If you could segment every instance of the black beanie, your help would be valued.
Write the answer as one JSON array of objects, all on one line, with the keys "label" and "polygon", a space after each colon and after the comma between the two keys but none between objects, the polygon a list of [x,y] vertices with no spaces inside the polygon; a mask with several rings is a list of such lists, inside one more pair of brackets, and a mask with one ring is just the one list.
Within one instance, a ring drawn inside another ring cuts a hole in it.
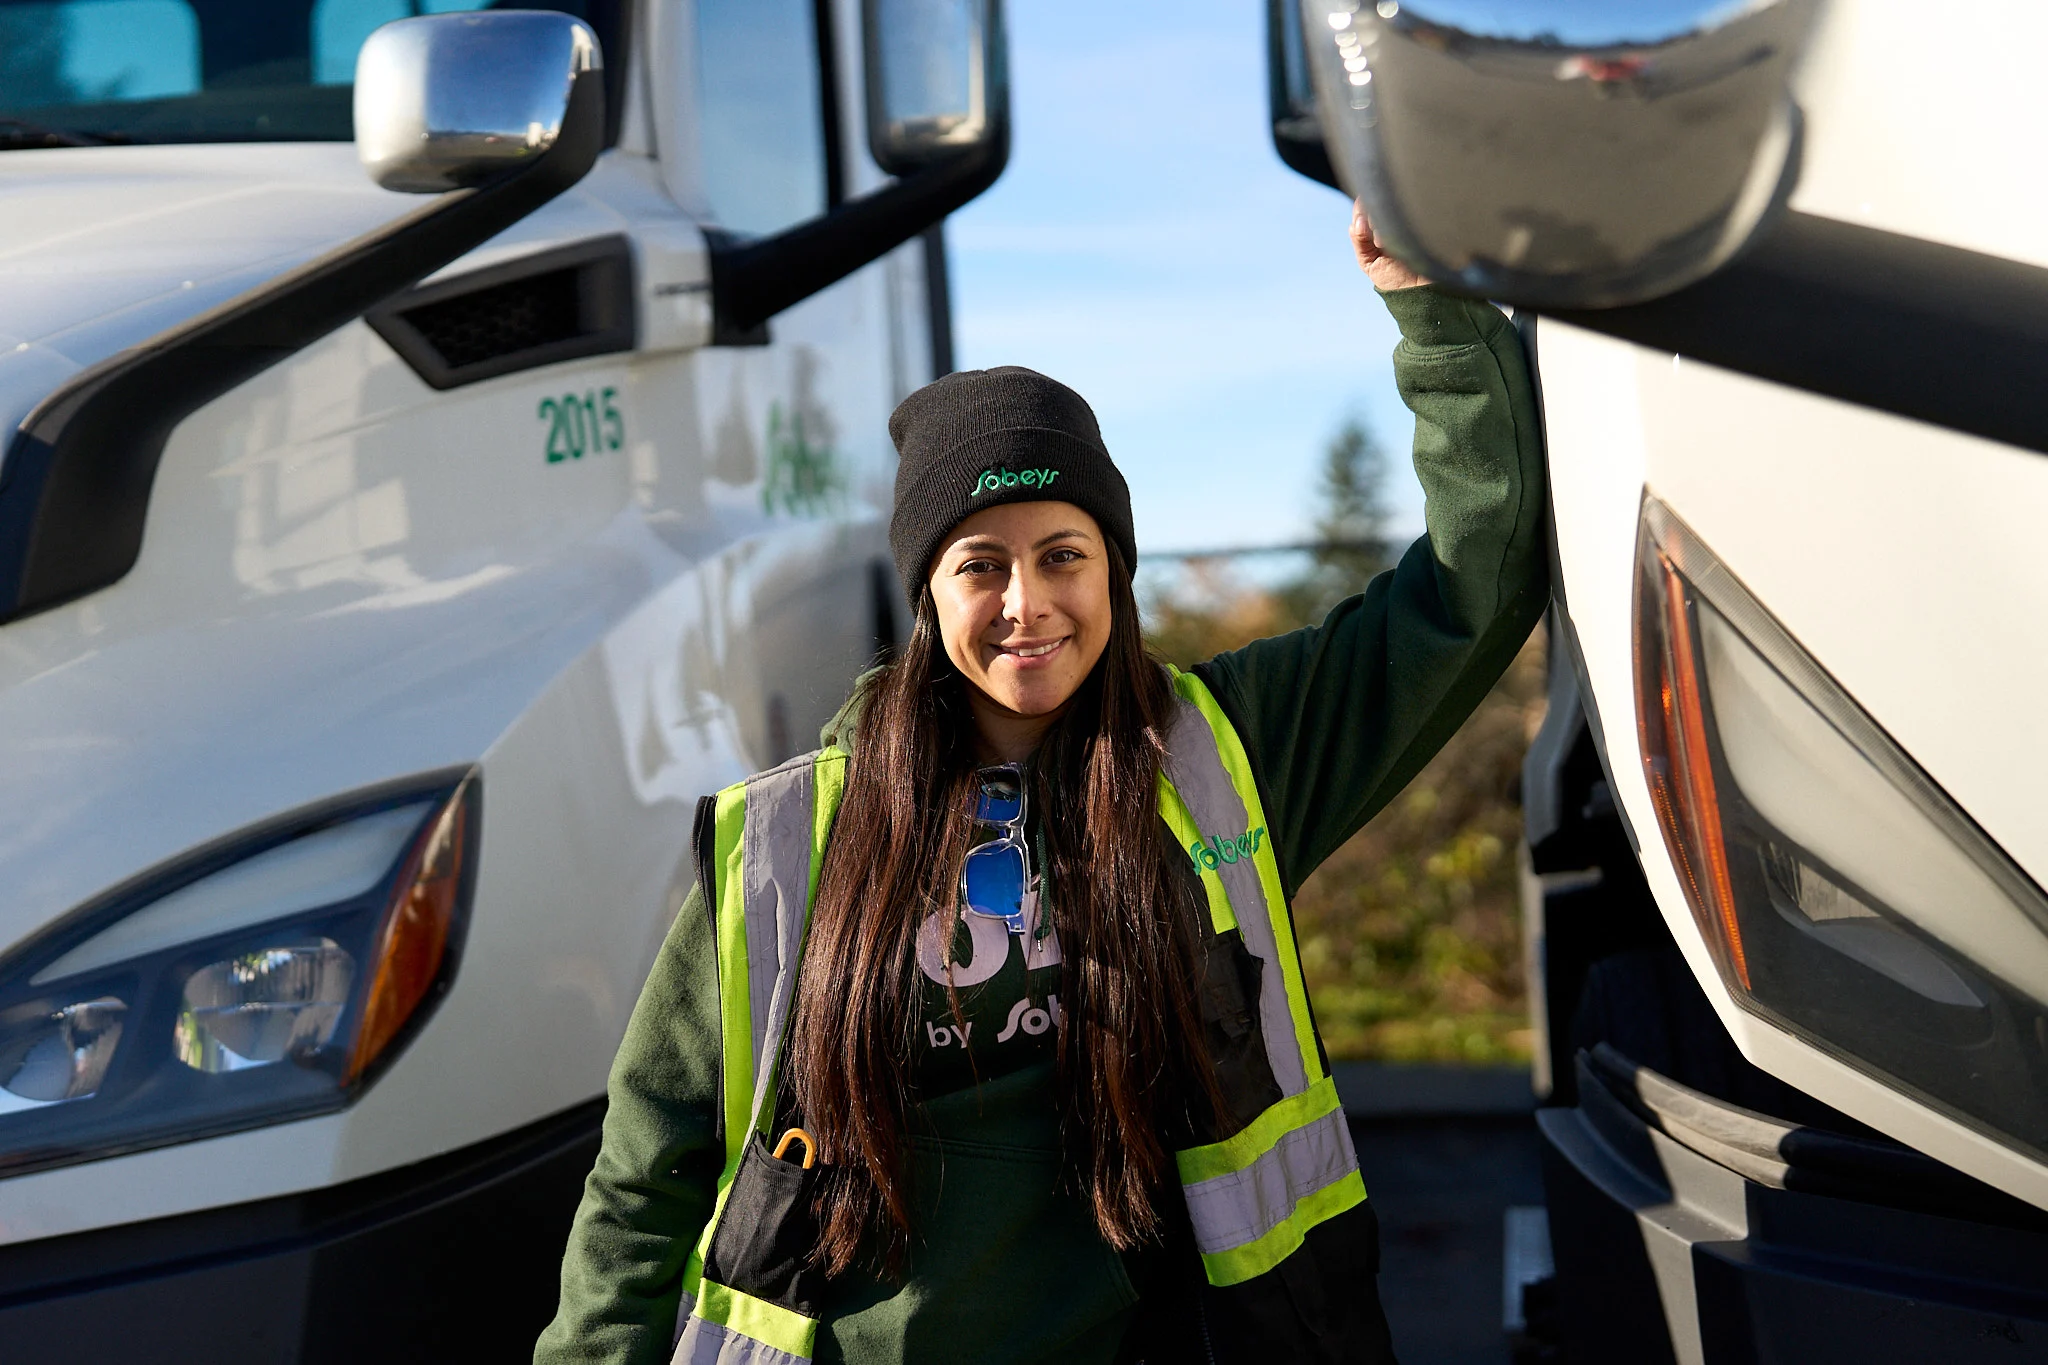
[{"label": "black beanie", "polygon": [[893,411],[888,428],[900,456],[890,532],[891,548],[907,600],[915,607],[933,556],[959,522],[987,507],[1035,499],[1065,501],[1087,510],[1121,551],[1128,570],[1135,572],[1136,554],[1129,488],[1107,453],[1094,414],[1080,394],[1048,377],[1021,366],[952,373],[912,393]]}]

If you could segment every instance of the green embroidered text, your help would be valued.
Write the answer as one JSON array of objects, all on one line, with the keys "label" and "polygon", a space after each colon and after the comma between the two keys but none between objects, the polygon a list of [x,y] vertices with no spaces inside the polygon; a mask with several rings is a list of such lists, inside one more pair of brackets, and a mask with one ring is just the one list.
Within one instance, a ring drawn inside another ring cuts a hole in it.
[{"label": "green embroidered text", "polygon": [[1258,851],[1267,830],[1262,826],[1232,838],[1221,836],[1212,836],[1205,841],[1195,841],[1188,846],[1188,851],[1197,871],[1214,870],[1225,864],[1233,864],[1242,859],[1248,860]]},{"label": "green embroidered text", "polygon": [[970,493],[971,498],[986,492],[1019,486],[1036,487],[1050,486],[1059,474],[1058,470],[1030,469],[1019,471],[989,468],[982,471]]}]

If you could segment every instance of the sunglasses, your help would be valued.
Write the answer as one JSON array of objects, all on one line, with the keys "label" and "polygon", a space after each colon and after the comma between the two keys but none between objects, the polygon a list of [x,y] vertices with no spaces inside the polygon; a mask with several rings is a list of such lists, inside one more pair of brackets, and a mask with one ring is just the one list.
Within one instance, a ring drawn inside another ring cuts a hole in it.
[{"label": "sunglasses", "polygon": [[1031,909],[1029,856],[1025,831],[1027,808],[1025,774],[1021,765],[1012,763],[980,769],[974,774],[975,823],[998,833],[996,839],[973,846],[966,855],[961,872],[961,902],[968,913],[1003,921],[1012,933],[1023,935],[1029,931],[1028,914]]}]

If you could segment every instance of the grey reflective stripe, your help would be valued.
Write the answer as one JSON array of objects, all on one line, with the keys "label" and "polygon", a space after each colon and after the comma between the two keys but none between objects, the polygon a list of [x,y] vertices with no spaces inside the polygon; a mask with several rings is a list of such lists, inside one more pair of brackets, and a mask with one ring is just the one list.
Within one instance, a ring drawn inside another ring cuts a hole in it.
[{"label": "grey reflective stripe", "polygon": [[[810,753],[748,779],[740,849],[742,912],[754,1081],[752,1116],[757,1128],[773,1101],[772,1087],[795,987],[807,920],[813,845],[817,755]],[[681,1297],[672,1361],[695,1365],[809,1365],[807,1359],[695,1314],[695,1298],[686,1291]],[[724,1216],[723,1205],[700,1236],[699,1253],[706,1254],[718,1220]]]},{"label": "grey reflective stripe", "polygon": [[746,817],[742,832],[742,867],[755,1085],[754,1114],[759,1117],[765,1104],[796,983],[796,972],[807,917],[813,837],[813,807],[815,792],[815,755],[805,755],[747,780]]},{"label": "grey reflective stripe", "polygon": [[[1252,860],[1241,858],[1218,868],[1245,946],[1261,963],[1259,1006],[1262,1033],[1272,1072],[1284,1095],[1302,1094],[1308,1085],[1274,937],[1272,908],[1267,905],[1263,885]],[[1202,833],[1228,839],[1248,831],[1250,816],[1225,770],[1214,733],[1198,707],[1184,699],[1176,699],[1176,715],[1167,738],[1166,774]]]},{"label": "grey reflective stripe", "polygon": [[671,1365],[811,1365],[808,1358],[795,1355],[700,1317],[691,1316],[688,1320],[671,1358]]},{"label": "grey reflective stripe", "polygon": [[1183,1187],[1198,1249],[1206,1255],[1227,1251],[1256,1241],[1288,1218],[1302,1199],[1329,1186],[1358,1168],[1344,1112],[1339,1109],[1301,1128],[1285,1133],[1273,1147],[1244,1169]]}]

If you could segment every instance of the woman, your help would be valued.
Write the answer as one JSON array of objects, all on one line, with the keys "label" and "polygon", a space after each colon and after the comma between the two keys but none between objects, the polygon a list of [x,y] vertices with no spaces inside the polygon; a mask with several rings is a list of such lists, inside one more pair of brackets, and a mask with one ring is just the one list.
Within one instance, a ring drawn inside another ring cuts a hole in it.
[{"label": "woman", "polygon": [[890,423],[901,456],[891,542],[916,625],[901,659],[866,676],[826,735],[827,747],[723,793],[699,810],[699,877],[654,968],[614,1067],[603,1143],[567,1248],[560,1308],[537,1361],[1197,1361],[1392,1360],[1377,1295],[1377,1231],[1303,990],[1286,902],[1300,882],[1419,770],[1500,675],[1546,603],[1539,436],[1516,333],[1493,307],[1443,296],[1379,251],[1358,213],[1353,245],[1402,330],[1395,379],[1412,411],[1430,534],[1319,626],[1259,642],[1178,675],[1145,656],[1130,581],[1135,555],[1128,494],[1084,401],[1051,379],[1018,368],[951,375],[907,398]]}]

